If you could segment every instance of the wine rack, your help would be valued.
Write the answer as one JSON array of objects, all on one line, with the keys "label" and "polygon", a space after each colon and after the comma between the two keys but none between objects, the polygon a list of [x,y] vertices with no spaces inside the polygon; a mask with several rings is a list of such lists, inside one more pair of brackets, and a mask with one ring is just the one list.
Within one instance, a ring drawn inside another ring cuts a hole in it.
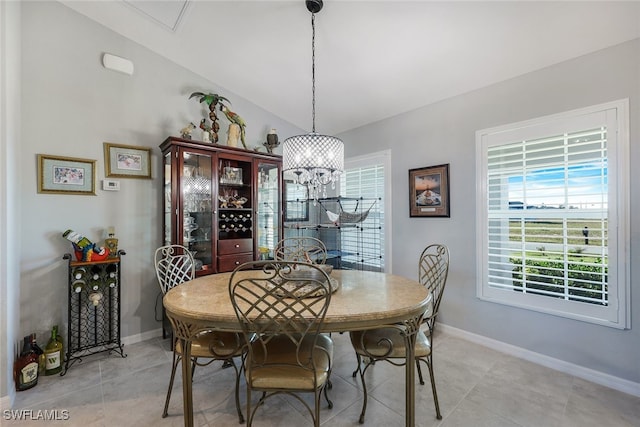
[{"label": "wine rack", "polygon": [[117,257],[95,262],[87,262],[73,261],[72,254],[64,254],[63,259],[68,260],[68,312],[67,343],[64,367],[60,375],[65,375],[68,369],[77,361],[81,361],[83,357],[102,352],[115,352],[122,357],[126,357],[121,340],[120,315],[121,307],[121,256],[125,255],[124,250],[118,250]]}]

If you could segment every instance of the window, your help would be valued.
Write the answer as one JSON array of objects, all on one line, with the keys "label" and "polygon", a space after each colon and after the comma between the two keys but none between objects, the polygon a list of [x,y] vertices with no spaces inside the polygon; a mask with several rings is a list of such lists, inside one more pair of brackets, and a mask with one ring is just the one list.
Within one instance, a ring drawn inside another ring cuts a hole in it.
[{"label": "window", "polygon": [[628,236],[628,138],[627,121],[628,101],[625,100],[485,130],[478,131],[477,181],[480,210],[477,223],[478,260],[478,296],[483,299],[624,329],[629,325]]},{"label": "window", "polygon": [[[374,270],[389,271],[390,239],[389,233],[385,233],[389,219],[386,213],[391,211],[385,205],[386,201],[385,192],[389,192],[388,188],[389,182],[385,182],[385,171],[389,175],[390,161],[390,151],[386,151],[346,160],[345,171],[340,178],[340,195],[344,197],[362,198],[366,206],[362,206],[360,210],[367,210],[371,205],[371,210],[364,221],[357,226],[379,229],[380,238],[369,241],[354,238],[355,233],[343,233],[341,237],[342,250],[346,252],[359,253],[375,253],[381,255],[377,257],[367,257],[365,263]],[[369,237],[372,233],[359,233]]]}]

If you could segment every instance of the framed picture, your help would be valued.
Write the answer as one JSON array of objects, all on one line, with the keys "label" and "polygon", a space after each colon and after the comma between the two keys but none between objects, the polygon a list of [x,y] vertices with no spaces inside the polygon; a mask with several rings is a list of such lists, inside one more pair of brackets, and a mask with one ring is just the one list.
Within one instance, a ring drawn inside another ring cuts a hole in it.
[{"label": "framed picture", "polygon": [[307,188],[303,185],[297,184],[290,180],[284,180],[284,222],[298,221],[301,222],[309,221],[309,202],[307,196]]},{"label": "framed picture", "polygon": [[37,154],[38,170],[38,193],[63,194],[90,195],[96,195],[95,190],[95,160],[78,158],[53,156],[42,154]]},{"label": "framed picture", "polygon": [[150,161],[151,153],[151,148],[149,148],[117,144],[104,142],[105,166],[105,173],[106,177],[141,178],[151,179],[151,165]]},{"label": "framed picture", "polygon": [[449,164],[440,165],[413,169],[409,170],[409,185],[410,217],[450,217],[449,176]]}]

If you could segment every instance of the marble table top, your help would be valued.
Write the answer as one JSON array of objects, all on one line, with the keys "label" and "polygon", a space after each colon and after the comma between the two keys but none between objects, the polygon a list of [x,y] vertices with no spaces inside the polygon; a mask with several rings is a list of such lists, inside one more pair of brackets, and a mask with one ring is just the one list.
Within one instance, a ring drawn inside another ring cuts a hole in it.
[{"label": "marble table top", "polygon": [[[426,311],[431,300],[431,296],[426,288],[416,281],[400,276],[377,272],[354,270],[333,270],[330,277],[338,281],[339,287],[332,297],[325,319],[323,330],[327,332],[349,331],[373,328],[378,326],[400,322],[419,316]],[[203,276],[182,284],[172,289],[164,296],[163,303],[168,315],[190,324],[214,327],[220,330],[241,331],[229,297],[228,284],[231,273],[223,273]],[[238,274],[257,274],[254,272],[242,272]]]}]

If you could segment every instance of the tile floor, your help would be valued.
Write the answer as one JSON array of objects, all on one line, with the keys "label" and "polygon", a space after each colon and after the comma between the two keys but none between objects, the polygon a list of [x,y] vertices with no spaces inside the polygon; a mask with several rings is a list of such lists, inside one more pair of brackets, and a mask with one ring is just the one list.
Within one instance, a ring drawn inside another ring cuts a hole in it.
[{"label": "tile floor", "polygon": [[[590,382],[537,365],[443,333],[437,333],[435,343],[434,366],[443,419],[436,420],[430,385],[416,386],[416,425],[424,427],[571,427],[607,427],[640,426],[640,399]],[[7,420],[5,413],[0,422],[3,426],[35,426],[54,425],[77,426],[183,426],[181,377],[178,373],[167,419],[161,418],[171,363],[169,341],[158,338],[124,347],[128,357],[123,359],[114,355],[94,355],[71,367],[66,376],[42,377],[35,388],[17,394],[14,409],[47,410],[68,410],[69,419],[65,421]],[[196,369],[194,381],[194,417],[196,426],[238,426],[233,394],[234,378],[232,369],[221,369],[221,361],[209,366]],[[323,400],[321,423],[327,426],[357,426],[362,400],[359,382],[350,376],[356,362],[347,335],[333,334],[336,344],[332,391],[333,409],[329,410]],[[380,363],[368,371],[369,403],[364,426],[404,426],[404,370],[386,363]],[[254,426],[310,426],[310,418],[299,403],[278,396],[259,409]],[[244,386],[241,390],[241,401],[245,400]]]}]

